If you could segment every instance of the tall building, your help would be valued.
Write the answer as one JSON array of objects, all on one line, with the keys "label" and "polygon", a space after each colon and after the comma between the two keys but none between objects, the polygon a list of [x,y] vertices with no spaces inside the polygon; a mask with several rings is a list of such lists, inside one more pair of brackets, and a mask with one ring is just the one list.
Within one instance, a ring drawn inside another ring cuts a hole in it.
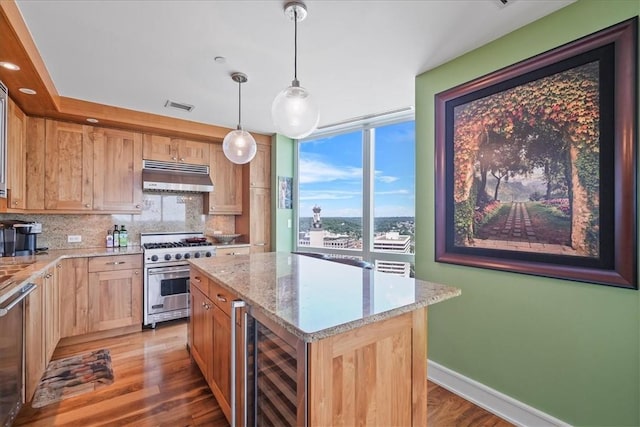
[{"label": "tall building", "polygon": [[[410,245],[411,237],[406,235],[401,235],[397,232],[388,232],[375,237],[374,244],[374,250],[387,252],[410,253]],[[375,264],[377,271],[395,274],[405,277],[410,277],[410,263],[406,262],[376,260]]]},{"label": "tall building", "polygon": [[300,246],[315,247],[324,247],[344,249],[345,248],[353,248],[357,246],[355,240],[351,237],[345,234],[335,234],[323,229],[321,214],[321,208],[316,205],[313,209],[313,218],[311,228],[306,232],[300,232],[298,241]]}]

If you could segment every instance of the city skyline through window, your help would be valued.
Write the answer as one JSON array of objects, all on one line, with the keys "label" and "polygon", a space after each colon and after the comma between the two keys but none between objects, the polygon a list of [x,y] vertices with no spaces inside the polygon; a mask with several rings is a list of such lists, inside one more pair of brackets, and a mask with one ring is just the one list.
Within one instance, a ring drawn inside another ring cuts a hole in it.
[{"label": "city skyline through window", "polygon": [[411,120],[374,127],[366,127],[304,141],[298,143],[297,171],[298,185],[297,197],[298,249],[321,252],[336,256],[359,258],[374,263],[378,270],[407,276],[412,275],[415,211],[415,123]]}]

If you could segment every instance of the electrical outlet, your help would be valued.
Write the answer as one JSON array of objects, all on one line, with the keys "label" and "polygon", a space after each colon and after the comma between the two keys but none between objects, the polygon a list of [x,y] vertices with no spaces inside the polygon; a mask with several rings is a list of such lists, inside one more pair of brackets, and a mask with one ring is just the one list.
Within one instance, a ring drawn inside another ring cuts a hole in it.
[{"label": "electrical outlet", "polygon": [[292,221],[293,220],[289,219],[287,221],[287,227],[290,228],[292,227]]},{"label": "electrical outlet", "polygon": [[68,243],[78,243],[82,241],[82,236],[80,235],[68,235],[67,238]]}]

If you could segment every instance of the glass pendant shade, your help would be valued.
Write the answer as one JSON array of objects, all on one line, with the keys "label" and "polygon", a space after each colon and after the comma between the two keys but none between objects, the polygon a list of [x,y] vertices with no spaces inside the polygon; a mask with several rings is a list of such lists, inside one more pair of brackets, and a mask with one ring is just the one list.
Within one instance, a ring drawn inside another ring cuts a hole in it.
[{"label": "glass pendant shade", "polygon": [[244,164],[250,162],[256,155],[257,148],[255,140],[251,134],[241,129],[237,129],[228,133],[224,138],[222,146],[225,156],[232,162],[238,164]]},{"label": "glass pendant shade", "polygon": [[277,95],[272,104],[272,119],[278,133],[282,134],[293,139],[301,139],[311,134],[316,128],[319,122],[319,110],[310,93],[303,87],[292,85],[282,91]]}]

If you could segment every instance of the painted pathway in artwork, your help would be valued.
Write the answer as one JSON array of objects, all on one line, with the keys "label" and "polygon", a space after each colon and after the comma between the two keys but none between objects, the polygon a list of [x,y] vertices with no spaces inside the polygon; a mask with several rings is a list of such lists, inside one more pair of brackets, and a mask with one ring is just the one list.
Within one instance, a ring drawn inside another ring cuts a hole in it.
[{"label": "painted pathway in artwork", "polygon": [[552,254],[577,255],[576,251],[570,247],[565,245],[551,244],[538,242],[525,203],[521,202],[513,202],[507,220],[502,226],[496,226],[490,229],[490,239],[475,239],[472,247],[536,252],[540,252]]}]

